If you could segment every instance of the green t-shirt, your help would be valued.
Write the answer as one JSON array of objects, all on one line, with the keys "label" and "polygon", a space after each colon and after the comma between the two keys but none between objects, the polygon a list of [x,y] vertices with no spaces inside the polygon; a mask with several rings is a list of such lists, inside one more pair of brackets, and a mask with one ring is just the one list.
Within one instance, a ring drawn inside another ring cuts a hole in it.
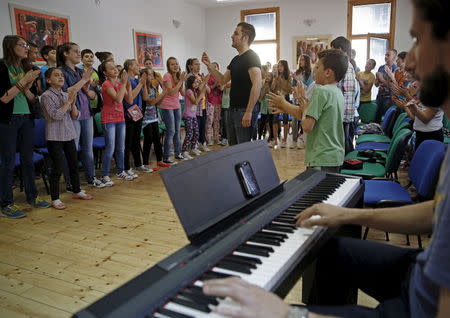
[{"label": "green t-shirt", "polygon": [[[14,103],[13,114],[30,114],[30,112],[27,100],[25,95],[21,92],[15,96],[14,99]],[[16,67],[11,65],[7,65],[10,81],[13,86],[25,76],[25,73],[21,67]]]},{"label": "green t-shirt", "polygon": [[268,114],[269,114],[268,104],[269,106],[269,104],[267,96],[265,95],[260,101],[260,113],[265,115]]},{"label": "green t-shirt", "polygon": [[341,90],[335,85],[325,85],[315,88],[312,95],[307,109],[306,116],[312,117],[316,120],[314,128],[307,135],[307,139],[305,153],[305,166],[311,166],[315,167],[322,166],[342,166],[344,158],[344,141],[343,118],[344,99]]},{"label": "green t-shirt", "polygon": [[228,109],[230,106],[230,88],[226,87],[223,91],[222,100],[222,104],[221,108],[226,109]]}]

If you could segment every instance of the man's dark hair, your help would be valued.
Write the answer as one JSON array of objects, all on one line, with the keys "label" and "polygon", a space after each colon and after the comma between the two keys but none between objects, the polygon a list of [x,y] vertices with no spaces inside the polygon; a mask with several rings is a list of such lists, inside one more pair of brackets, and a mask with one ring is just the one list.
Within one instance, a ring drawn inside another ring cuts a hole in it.
[{"label": "man's dark hair", "polygon": [[335,38],[331,43],[331,47],[335,49],[339,49],[343,51],[350,59],[351,57],[351,49],[352,51],[351,43],[348,39],[342,36]]},{"label": "man's dark hair", "polygon": [[56,48],[52,46],[48,45],[46,45],[41,48],[40,53],[41,57],[46,61],[47,61],[47,58],[45,56],[49,54],[50,51],[55,50],[56,50]]},{"label": "man's dark hair", "polygon": [[66,42],[57,47],[57,66],[60,67],[64,66],[66,62],[66,56],[63,54],[69,52],[72,47],[77,45],[76,43],[72,42]]},{"label": "man's dark hair", "polygon": [[251,24],[245,22],[241,22],[236,26],[241,27],[243,33],[248,36],[248,45],[250,46],[253,42],[256,36],[256,32],[254,26]]},{"label": "man's dark hair", "polygon": [[407,52],[403,51],[401,52],[396,56],[399,58],[403,60],[405,60],[406,56],[407,56]]},{"label": "man's dark hair", "polygon": [[348,67],[349,60],[347,56],[342,51],[335,49],[330,49],[322,51],[318,54],[320,61],[321,61],[325,69],[331,69],[334,73],[336,82],[340,82],[344,77],[347,71]]},{"label": "man's dark hair", "polygon": [[81,57],[83,58],[85,54],[90,54],[94,55],[93,51],[89,49],[83,49],[81,52]]},{"label": "man's dark hair", "polygon": [[450,12],[450,1],[446,0],[411,0],[414,6],[426,21],[430,23],[432,28],[432,33],[437,39],[442,40],[447,36],[450,29],[450,24],[448,21],[448,12]]}]

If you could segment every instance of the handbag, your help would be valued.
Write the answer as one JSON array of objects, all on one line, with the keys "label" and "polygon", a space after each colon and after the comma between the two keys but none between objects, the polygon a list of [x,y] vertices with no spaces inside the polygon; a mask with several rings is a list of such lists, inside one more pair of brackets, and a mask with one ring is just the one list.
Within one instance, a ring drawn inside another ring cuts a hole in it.
[{"label": "handbag", "polygon": [[363,161],[356,159],[349,158],[344,160],[343,167],[345,169],[354,170],[358,170],[363,168]]},{"label": "handbag", "polygon": [[136,104],[127,109],[128,114],[133,121],[137,121],[141,119],[143,116],[141,109],[140,109]]}]

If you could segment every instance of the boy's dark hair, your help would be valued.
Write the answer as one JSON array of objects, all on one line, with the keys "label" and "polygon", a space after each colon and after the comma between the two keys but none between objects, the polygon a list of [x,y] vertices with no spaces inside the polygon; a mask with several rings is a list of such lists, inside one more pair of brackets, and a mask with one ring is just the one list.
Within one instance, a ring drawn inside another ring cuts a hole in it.
[{"label": "boy's dark hair", "polygon": [[350,59],[351,57],[351,49],[352,51],[351,43],[348,39],[342,36],[335,38],[331,43],[331,47],[335,49],[341,49]]},{"label": "boy's dark hair", "polygon": [[403,60],[406,58],[407,54],[407,52],[403,51],[401,52],[396,56],[399,58]]},{"label": "boy's dark hair", "polygon": [[40,53],[41,57],[46,61],[47,61],[46,54],[48,57],[49,52],[53,50],[56,50],[56,48],[52,46],[48,45],[46,45],[41,48]]},{"label": "boy's dark hair", "polygon": [[369,59],[369,62],[370,60],[373,64],[374,69],[376,65],[376,61],[373,59]]},{"label": "boy's dark hair", "polygon": [[38,45],[31,41],[27,41],[28,45],[31,47],[38,48]]},{"label": "boy's dark hair", "polygon": [[446,0],[412,0],[413,5],[421,14],[423,19],[430,23],[432,28],[432,33],[435,38],[439,40],[444,40],[450,30],[450,24],[448,21],[448,12],[450,12],[450,1]]},{"label": "boy's dark hair", "polygon": [[60,69],[56,67],[51,67],[47,69],[44,75],[46,79],[50,78],[52,74],[54,71]]},{"label": "boy's dark hair", "polygon": [[65,63],[66,58],[64,54],[65,53],[69,51],[73,47],[71,46],[76,46],[77,44],[73,42],[66,42],[61,45],[57,47],[57,66],[60,67],[66,64]]},{"label": "boy's dark hair", "polygon": [[321,61],[325,69],[331,69],[334,73],[336,82],[340,82],[344,77],[347,71],[348,67],[349,60],[347,56],[342,51],[335,49],[325,50],[320,52],[318,56]]},{"label": "boy's dark hair", "polygon": [[81,52],[81,57],[83,58],[85,54],[90,54],[94,55],[93,51],[89,49],[83,49]]},{"label": "boy's dark hair", "polygon": [[254,26],[251,24],[245,22],[241,22],[236,26],[241,27],[243,33],[248,36],[248,45],[250,46],[253,42],[256,36],[256,32]]}]

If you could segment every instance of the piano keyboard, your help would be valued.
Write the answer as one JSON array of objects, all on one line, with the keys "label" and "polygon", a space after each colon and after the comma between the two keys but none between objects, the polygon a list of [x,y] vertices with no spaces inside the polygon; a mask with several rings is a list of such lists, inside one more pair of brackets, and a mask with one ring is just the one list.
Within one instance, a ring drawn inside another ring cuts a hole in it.
[{"label": "piano keyboard", "polygon": [[187,318],[194,317],[224,317],[211,311],[211,306],[239,306],[230,299],[222,299],[204,295],[201,289],[203,282],[209,279],[237,276],[251,283],[270,291],[292,265],[307,252],[315,240],[325,229],[321,227],[316,227],[312,229],[300,228],[295,227],[295,216],[308,207],[321,202],[340,206],[344,204],[360,185],[360,179],[347,178],[339,176],[329,175],[315,186],[305,195],[294,203],[260,231],[252,236],[245,242],[225,257],[191,284],[184,288],[161,308],[147,317]]}]

